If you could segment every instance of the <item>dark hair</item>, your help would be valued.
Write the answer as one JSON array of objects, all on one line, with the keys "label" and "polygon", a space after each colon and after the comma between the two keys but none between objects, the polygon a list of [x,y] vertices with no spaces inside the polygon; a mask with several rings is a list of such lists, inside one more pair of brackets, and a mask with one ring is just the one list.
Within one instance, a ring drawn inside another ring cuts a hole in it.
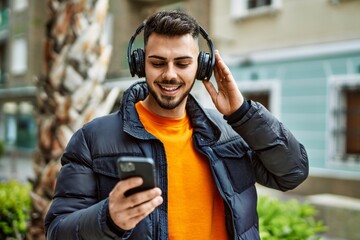
[{"label": "dark hair", "polygon": [[146,20],[144,30],[144,45],[146,46],[149,37],[151,33],[155,33],[164,35],[172,37],[173,36],[179,36],[187,34],[191,34],[194,39],[198,38],[199,34],[199,25],[195,19],[184,12],[172,10],[165,11],[161,11],[156,13],[152,15]]}]

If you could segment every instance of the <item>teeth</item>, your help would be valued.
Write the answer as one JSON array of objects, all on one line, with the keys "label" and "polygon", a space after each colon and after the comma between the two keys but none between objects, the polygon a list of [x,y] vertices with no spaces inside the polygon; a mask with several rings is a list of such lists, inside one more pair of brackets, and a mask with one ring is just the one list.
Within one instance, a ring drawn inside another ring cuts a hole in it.
[{"label": "teeth", "polygon": [[177,89],[179,87],[169,87],[161,86],[161,88],[167,91],[173,91]]}]

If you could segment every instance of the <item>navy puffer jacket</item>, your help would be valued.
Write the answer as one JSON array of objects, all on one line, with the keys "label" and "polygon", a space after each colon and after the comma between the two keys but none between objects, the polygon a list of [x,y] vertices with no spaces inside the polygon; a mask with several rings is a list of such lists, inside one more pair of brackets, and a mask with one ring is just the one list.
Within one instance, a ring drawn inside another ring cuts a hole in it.
[{"label": "navy puffer jacket", "polygon": [[[167,170],[165,153],[162,143],[146,131],[139,120],[135,107],[136,102],[145,98],[148,93],[145,81],[134,85],[124,93],[121,106],[118,112],[93,120],[75,133],[71,139],[61,159],[62,168],[57,180],[54,198],[45,220],[47,239],[95,239],[164,240],[168,238],[167,219]],[[253,240],[260,239],[258,231],[258,217],[256,212],[257,200],[255,181],[266,186],[284,191],[295,188],[308,176],[308,161],[305,149],[283,125],[258,103],[250,102],[250,108],[244,116],[230,124],[215,110],[203,110],[193,97],[189,96],[186,107],[194,130],[193,141],[197,149],[207,157],[218,189],[225,203],[225,213],[229,239],[240,239]],[[164,203],[130,231],[124,231],[109,224],[108,213],[108,194],[119,180],[117,171],[116,162],[119,157],[124,155],[147,156],[156,160],[157,184],[163,191]]]}]

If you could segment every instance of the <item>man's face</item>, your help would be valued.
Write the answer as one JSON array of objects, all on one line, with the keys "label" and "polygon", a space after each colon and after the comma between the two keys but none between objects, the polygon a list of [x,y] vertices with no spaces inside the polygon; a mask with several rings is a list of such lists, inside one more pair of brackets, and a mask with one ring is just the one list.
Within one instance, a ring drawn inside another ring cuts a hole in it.
[{"label": "man's face", "polygon": [[166,110],[178,110],[183,112],[185,107],[187,97],[195,81],[195,76],[197,69],[197,59],[199,51],[197,40],[193,38],[190,34],[180,36],[170,37],[154,33],[150,35],[147,43],[145,53],[145,65],[146,79],[150,93],[147,100],[151,103],[151,110],[163,116]]}]

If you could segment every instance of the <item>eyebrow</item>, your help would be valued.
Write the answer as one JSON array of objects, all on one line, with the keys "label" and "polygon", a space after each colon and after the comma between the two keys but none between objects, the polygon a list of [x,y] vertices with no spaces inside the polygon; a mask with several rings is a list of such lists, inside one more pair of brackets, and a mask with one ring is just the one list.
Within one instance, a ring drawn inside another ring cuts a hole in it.
[{"label": "eyebrow", "polygon": [[[167,58],[161,56],[155,55],[150,55],[152,56],[148,56],[148,58],[152,58],[162,60],[166,60]],[[188,59],[192,59],[192,57],[190,56],[183,56],[175,58],[175,60],[181,60]]]}]

